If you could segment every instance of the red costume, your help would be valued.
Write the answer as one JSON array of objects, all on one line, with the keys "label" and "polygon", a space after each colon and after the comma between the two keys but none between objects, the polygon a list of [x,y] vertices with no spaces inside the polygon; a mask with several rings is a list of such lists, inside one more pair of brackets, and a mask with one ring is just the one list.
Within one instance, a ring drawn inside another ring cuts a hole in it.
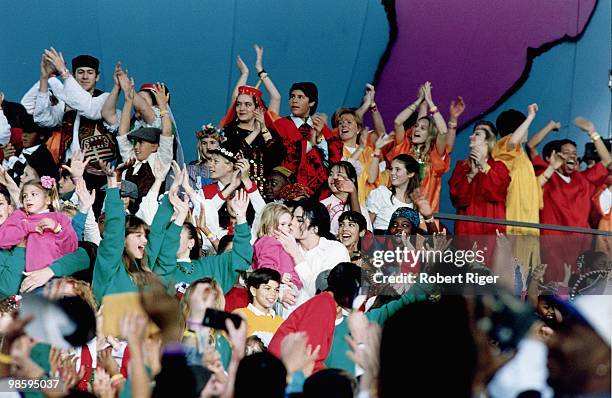
[{"label": "red costume", "polygon": [[323,362],[327,357],[330,351],[334,334],[336,315],[336,303],[331,293],[324,292],[315,296],[297,308],[281,325],[274,335],[268,347],[268,351],[280,358],[281,344],[284,338],[291,333],[305,331],[308,335],[308,344],[312,345],[313,349],[319,344],[321,347],[318,356],[315,362],[314,369],[315,372],[323,367]]},{"label": "red costume", "polygon": [[[598,189],[605,181],[608,175],[608,170],[599,162],[593,167],[581,172],[577,171],[571,174],[571,180],[567,183],[559,173],[554,173],[543,187],[543,194],[544,206],[540,213],[540,223],[589,228],[589,216],[592,206],[592,199]],[[565,238],[544,238],[542,243],[544,247],[543,254],[543,262],[548,264],[546,275],[548,279],[560,281],[563,277],[563,263],[571,264],[575,269],[577,257],[591,246],[592,236],[587,234],[579,234],[543,229],[541,235],[561,235]]]},{"label": "red costume", "polygon": [[[340,160],[342,155],[336,150],[330,150],[328,145],[329,158],[327,160],[319,147],[312,147],[307,153],[308,141],[313,127],[304,122],[299,129],[290,117],[282,118],[268,110],[267,115],[271,121],[271,125],[267,127],[278,133],[282,140],[286,151],[286,155],[281,165],[292,171],[298,182],[316,192],[324,182],[325,183],[328,177],[327,166]],[[326,126],[323,126],[322,134],[326,140],[330,140],[333,136],[333,131]]]},{"label": "red costume", "polygon": [[[469,161],[464,160],[458,162],[449,181],[451,200],[459,215],[495,218],[502,220],[506,219],[505,211],[506,211],[505,201],[510,178],[508,171],[503,162],[488,159],[489,170],[485,173],[479,171],[469,183],[467,176],[470,170]],[[496,229],[505,233],[505,226],[501,225],[458,221],[455,225],[455,234],[490,235],[496,236]]]}]

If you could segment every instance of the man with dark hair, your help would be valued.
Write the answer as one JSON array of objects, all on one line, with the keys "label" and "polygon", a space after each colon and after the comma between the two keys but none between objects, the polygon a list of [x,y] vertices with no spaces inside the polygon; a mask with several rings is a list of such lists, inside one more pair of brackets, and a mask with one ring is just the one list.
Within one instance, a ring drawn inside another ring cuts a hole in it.
[{"label": "man with dark hair", "polygon": [[272,122],[271,126],[282,138],[287,153],[282,165],[291,171],[296,177],[296,181],[310,188],[316,192],[327,179],[327,166],[340,160],[339,154],[333,154],[331,158],[327,141],[332,137],[333,132],[326,125],[327,117],[323,114],[315,114],[318,104],[318,88],[313,82],[299,82],[292,85],[289,91],[289,104],[292,114],[284,119],[268,111],[268,115]]},{"label": "man with dark hair", "polygon": [[56,152],[60,163],[70,160],[74,152],[80,149],[91,161],[84,176],[89,188],[99,188],[107,181],[98,164],[99,160],[112,161],[117,158],[116,138],[106,129],[102,120],[101,109],[109,94],[96,89],[96,83],[99,79],[99,59],[89,55],[79,55],[72,60],[72,75],[68,70],[61,53],[53,48],[44,51],[40,66],[40,80],[24,96],[21,102],[39,125],[52,128],[61,126],[60,136],[56,146],[50,150]]},{"label": "man with dark hair", "polygon": [[247,322],[247,336],[256,335],[263,341],[266,346],[269,344],[272,337],[284,320],[283,318],[275,314],[273,307],[276,303],[278,299],[281,276],[278,271],[268,268],[259,268],[250,274],[247,279],[247,289],[249,294],[250,302],[247,307],[237,309],[234,312],[243,316]]},{"label": "man with dark hair", "polygon": [[[564,139],[559,141],[560,152],[555,154],[546,170],[540,175],[539,180],[543,190],[544,206],[540,213],[540,218],[542,223],[586,228],[590,228],[589,217],[592,207],[592,199],[598,189],[605,181],[608,175],[612,158],[601,138],[591,121],[578,117],[575,124],[582,130],[588,134],[600,155],[601,161],[584,171],[580,171],[575,141]],[[550,238],[544,242],[549,245],[542,252],[544,257],[542,262],[548,264],[546,275],[548,280],[562,281],[564,272],[563,267],[565,263],[574,264],[579,254],[587,249],[591,242],[591,236],[583,234],[569,234],[565,232],[543,230],[541,235],[572,235],[572,238]]]}]

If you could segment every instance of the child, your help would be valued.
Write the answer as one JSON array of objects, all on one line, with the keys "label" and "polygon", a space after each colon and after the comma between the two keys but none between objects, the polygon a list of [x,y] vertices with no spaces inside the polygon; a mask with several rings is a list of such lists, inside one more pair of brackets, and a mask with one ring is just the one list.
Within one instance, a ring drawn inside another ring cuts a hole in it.
[{"label": "child", "polygon": [[20,244],[25,240],[26,252],[26,272],[42,269],[48,266],[55,260],[77,250],[77,238],[70,219],[60,211],[56,182],[54,178],[44,175],[40,180],[32,180],[23,184],[20,195],[22,201],[23,209],[14,211],[0,228],[0,248],[7,249]]},{"label": "child", "polygon": [[269,268],[260,268],[251,273],[247,280],[247,287],[250,299],[250,303],[247,307],[238,309],[234,311],[244,317],[247,322],[247,336],[255,335],[261,339],[267,347],[273,336],[285,319],[275,314],[272,308],[275,304],[279,295],[279,289],[281,276],[277,271]]},{"label": "child", "polygon": [[263,267],[270,268],[277,271],[282,275],[286,273],[290,274],[292,283],[295,284],[298,289],[302,289],[302,283],[295,269],[295,263],[292,257],[287,253],[278,239],[274,237],[275,231],[280,230],[290,235],[290,226],[292,219],[292,215],[289,209],[285,205],[274,203],[269,203],[264,208],[261,218],[261,222],[258,234],[258,238],[254,245],[253,269],[256,270]]}]

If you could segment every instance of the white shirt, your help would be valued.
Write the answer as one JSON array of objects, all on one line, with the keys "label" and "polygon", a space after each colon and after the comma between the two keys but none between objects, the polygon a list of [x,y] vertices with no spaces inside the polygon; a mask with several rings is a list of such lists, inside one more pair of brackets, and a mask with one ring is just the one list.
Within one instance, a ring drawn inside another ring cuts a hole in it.
[{"label": "white shirt", "polygon": [[5,145],[9,143],[11,135],[11,130],[10,132],[11,127],[2,109],[0,109],[0,145]]},{"label": "white shirt", "polygon": [[396,209],[403,207],[414,208],[412,203],[409,204],[402,202],[396,198],[391,199],[392,193],[390,189],[385,186],[380,186],[369,193],[366,202],[366,207],[368,212],[376,214],[373,224],[373,229],[387,230],[392,216]]},{"label": "white shirt", "polygon": [[40,144],[28,148],[24,148],[21,152],[19,156],[12,156],[8,159],[4,159],[2,164],[5,169],[12,169],[17,162],[23,163],[27,163],[27,160],[24,155],[32,155],[40,146]]},{"label": "white shirt", "polygon": [[600,206],[602,210],[604,215],[607,215],[610,211],[612,207],[612,193],[610,189],[611,189],[609,186],[608,188],[603,190],[599,198],[600,204]]},{"label": "white shirt", "polygon": [[[314,128],[313,119],[309,116],[305,122],[302,118],[291,115],[290,117],[293,122],[298,129],[306,122],[311,128]],[[322,150],[326,159],[330,158],[329,157],[328,145],[326,139],[323,137],[322,141],[315,146],[319,147]],[[307,145],[306,152],[308,153],[313,149],[311,143],[307,140]]]},{"label": "white shirt", "polygon": [[299,305],[315,295],[316,291],[316,280],[319,274],[324,271],[330,270],[336,266],[339,262],[350,262],[350,256],[345,246],[341,243],[337,241],[332,241],[325,238],[321,237],[317,246],[307,251],[300,246],[299,249],[305,260],[295,265],[295,270],[303,283],[303,287],[298,298]]},{"label": "white shirt", "polygon": [[80,124],[80,117],[82,116],[92,120],[98,120],[102,118],[101,114],[101,110],[109,94],[105,93],[95,97],[83,89],[71,74],[63,83],[58,78],[54,77],[49,79],[49,88],[58,99],[60,101],[55,105],[51,105],[50,100],[50,94],[49,90],[43,93],[39,91],[39,82],[35,83],[31,89],[25,94],[21,101],[27,112],[33,115],[34,122],[43,127],[53,127],[61,125],[66,106],[78,111],[73,128],[73,139],[71,145],[66,154],[66,159],[71,159],[73,151],[80,149],[80,145],[78,135]]},{"label": "white shirt", "polygon": [[[342,213],[350,210],[350,205],[347,203],[343,203],[339,198],[332,194],[328,197],[322,200],[321,202],[327,209],[329,213],[331,222],[330,231],[332,234],[337,235],[339,228],[339,218]],[[365,217],[367,224],[367,230],[373,231],[372,224],[367,210],[364,206],[360,206],[360,210],[361,214]]]}]

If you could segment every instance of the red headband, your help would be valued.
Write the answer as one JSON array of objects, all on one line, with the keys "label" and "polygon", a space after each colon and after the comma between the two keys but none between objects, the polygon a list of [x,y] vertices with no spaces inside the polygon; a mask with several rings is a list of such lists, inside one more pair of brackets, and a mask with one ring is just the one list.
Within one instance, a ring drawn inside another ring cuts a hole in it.
[{"label": "red headband", "polygon": [[[265,114],[266,109],[263,103],[262,98],[262,92],[258,89],[254,87],[250,86],[239,86],[238,91],[238,95],[244,94],[249,95],[254,97],[257,104],[263,111]],[[231,105],[228,110],[226,114],[220,123],[220,128],[223,128],[235,120],[236,116],[236,109],[235,111],[236,103],[237,98]]]}]

